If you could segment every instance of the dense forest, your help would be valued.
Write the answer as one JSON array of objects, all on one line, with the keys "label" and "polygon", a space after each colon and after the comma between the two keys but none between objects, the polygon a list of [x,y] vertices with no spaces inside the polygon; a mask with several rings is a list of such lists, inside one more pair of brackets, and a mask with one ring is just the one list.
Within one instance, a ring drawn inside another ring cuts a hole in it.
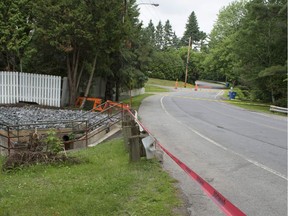
[{"label": "dense forest", "polygon": [[70,103],[73,104],[81,88],[89,94],[90,86],[96,76],[106,80],[105,99],[111,99],[115,92],[117,101],[121,90],[142,87],[149,77],[173,80],[184,80],[185,70],[187,62],[187,50],[189,38],[192,38],[192,52],[188,61],[188,82],[192,83],[199,79],[229,82],[243,93],[238,95],[243,99],[264,101],[283,106],[287,106],[287,0],[238,0],[221,9],[218,14],[218,18],[211,32],[205,33],[199,29],[196,14],[191,7],[191,14],[187,19],[186,29],[182,37],[178,37],[173,30],[169,20],[154,25],[151,21],[146,28],[139,20],[139,9],[135,0],[125,1],[112,0],[108,2],[91,0],[44,0],[33,1],[29,0],[2,0],[0,4],[0,71],[21,71],[31,73],[40,73],[58,75],[68,77],[70,93]]}]

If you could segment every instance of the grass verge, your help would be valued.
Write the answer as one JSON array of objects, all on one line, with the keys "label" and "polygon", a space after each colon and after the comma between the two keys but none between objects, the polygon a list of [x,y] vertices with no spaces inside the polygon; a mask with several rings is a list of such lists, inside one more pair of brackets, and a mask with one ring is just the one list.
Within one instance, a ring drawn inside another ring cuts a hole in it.
[{"label": "grass verge", "polygon": [[[147,84],[154,85],[159,85],[164,86],[175,87],[175,82],[177,81],[165,80],[157,79],[153,78],[149,78]],[[180,81],[178,81],[178,86],[179,88],[183,88],[184,86],[184,82]],[[186,88],[192,88],[195,86],[188,83],[187,84]]]},{"label": "grass verge", "polygon": [[143,99],[145,99],[145,98],[150,96],[154,94],[144,93],[146,94],[139,95],[131,98],[131,99],[129,98],[122,101],[122,102],[126,104],[130,104],[131,100],[132,102],[131,107],[133,108],[131,109],[138,110],[141,104]]},{"label": "grass verge", "polygon": [[264,113],[273,114],[281,116],[288,116],[284,113],[282,113],[272,112],[270,110],[270,104],[261,103],[257,102],[252,102],[239,100],[237,99],[233,100],[229,100],[228,93],[229,90],[226,90],[224,94],[224,98],[228,100],[224,101],[228,103],[251,111],[261,112]]},{"label": "grass verge", "polygon": [[230,101],[230,100],[225,102],[235,105],[239,107],[253,111],[257,111],[262,112],[271,113],[269,109],[270,109],[270,105],[266,104],[255,103],[245,102],[238,100],[234,100]]},{"label": "grass verge", "polygon": [[169,90],[165,88],[160,87],[149,84],[146,84],[145,87],[145,92],[153,92],[151,93],[160,92],[169,92]]},{"label": "grass verge", "polygon": [[[163,172],[161,167],[157,161],[144,159],[137,163],[128,163],[128,154],[124,151],[122,139],[115,139],[99,146],[72,153],[69,153],[85,161],[84,163],[73,165],[49,166],[37,165],[10,173],[0,173],[0,215],[22,216],[47,215],[116,215],[153,215],[157,216],[162,215],[175,215],[174,208],[182,204],[177,197],[177,192],[173,185],[175,180],[171,179],[167,173]],[[4,158],[0,158],[1,166]]]}]

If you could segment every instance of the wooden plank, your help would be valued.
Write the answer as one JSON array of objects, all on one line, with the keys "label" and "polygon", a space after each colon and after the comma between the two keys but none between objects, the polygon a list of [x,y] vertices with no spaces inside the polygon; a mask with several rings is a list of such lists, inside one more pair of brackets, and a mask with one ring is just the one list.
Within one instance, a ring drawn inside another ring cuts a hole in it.
[{"label": "wooden plank", "polygon": [[131,127],[129,126],[124,126],[122,130],[123,131],[124,147],[127,152],[129,152],[129,139],[131,136]]}]

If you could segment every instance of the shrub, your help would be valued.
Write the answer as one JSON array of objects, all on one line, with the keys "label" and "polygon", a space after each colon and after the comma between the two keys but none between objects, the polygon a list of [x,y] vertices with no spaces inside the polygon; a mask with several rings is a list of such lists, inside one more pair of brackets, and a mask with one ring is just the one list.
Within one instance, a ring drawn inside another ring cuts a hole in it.
[{"label": "shrub", "polygon": [[51,130],[48,131],[46,139],[44,140],[47,145],[47,151],[52,153],[55,154],[56,154],[63,150],[64,146],[62,142],[59,137],[57,137],[56,131],[51,129]]}]

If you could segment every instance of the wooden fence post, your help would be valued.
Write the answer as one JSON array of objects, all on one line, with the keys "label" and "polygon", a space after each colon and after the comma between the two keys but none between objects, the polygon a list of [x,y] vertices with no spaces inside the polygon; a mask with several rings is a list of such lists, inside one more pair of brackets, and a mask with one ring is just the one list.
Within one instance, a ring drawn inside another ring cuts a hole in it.
[{"label": "wooden fence post", "polygon": [[139,140],[139,136],[133,136],[129,138],[129,161],[131,162],[135,162],[140,160],[140,149]]},{"label": "wooden fence post", "polygon": [[146,152],[141,140],[141,138],[142,138],[148,135],[146,135],[140,134],[139,126],[138,125],[135,121],[136,120],[132,119],[130,115],[125,115],[122,124],[123,129],[124,145],[125,149],[129,152],[129,160],[130,162],[134,162],[139,161],[141,157],[146,156]]},{"label": "wooden fence post", "polygon": [[131,130],[132,122],[131,118],[129,114],[125,114],[122,123],[122,128],[124,140],[124,147],[127,152],[129,151],[129,139],[132,135]]},{"label": "wooden fence post", "polygon": [[129,156],[130,162],[135,162],[140,160],[140,146],[139,144],[140,140],[139,135],[140,133],[138,125],[137,127],[135,120],[131,121],[131,135],[132,135],[129,139]]}]

